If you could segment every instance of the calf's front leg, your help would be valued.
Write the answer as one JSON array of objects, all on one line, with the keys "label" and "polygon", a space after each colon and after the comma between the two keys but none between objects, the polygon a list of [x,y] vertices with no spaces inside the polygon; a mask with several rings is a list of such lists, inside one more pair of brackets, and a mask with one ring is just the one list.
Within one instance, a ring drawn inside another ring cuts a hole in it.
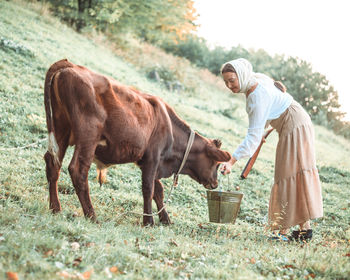
[{"label": "calf's front leg", "polygon": [[145,226],[150,225],[154,225],[154,221],[153,216],[147,216],[152,214],[152,201],[154,194],[154,187],[155,171],[155,167],[153,166],[145,165],[148,167],[142,168],[142,189],[144,204],[144,208],[143,225]]},{"label": "calf's front leg", "polygon": [[[157,207],[158,211],[160,211],[164,206],[164,188],[160,180],[155,180],[154,183],[155,184],[154,189],[155,187],[153,199],[155,200]],[[170,219],[167,212],[165,208],[159,213],[159,219],[161,223],[166,225],[171,223]]]},{"label": "calf's front leg", "polygon": [[44,157],[46,164],[46,172],[47,180],[49,184],[49,207],[53,213],[57,213],[61,211],[61,205],[58,196],[58,188],[57,183],[60,173],[61,166],[68,144],[68,139],[67,135],[61,136],[58,132],[57,143],[59,148],[58,151],[58,163],[52,154],[48,150]]},{"label": "calf's front leg", "polygon": [[152,199],[154,190],[154,186],[153,182],[149,182],[145,183],[143,181],[142,185],[142,189],[144,204],[144,209],[143,214],[144,212],[143,221],[143,225],[145,226],[150,225],[154,225],[154,221],[153,216],[146,216],[152,214]]}]

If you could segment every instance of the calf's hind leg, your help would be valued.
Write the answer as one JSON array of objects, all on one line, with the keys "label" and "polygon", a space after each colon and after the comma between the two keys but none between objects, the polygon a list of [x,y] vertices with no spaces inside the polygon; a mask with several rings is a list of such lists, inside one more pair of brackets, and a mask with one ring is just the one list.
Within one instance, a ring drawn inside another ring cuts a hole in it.
[{"label": "calf's hind leg", "polygon": [[77,144],[75,149],[74,154],[68,169],[77,195],[82,206],[85,217],[91,218],[94,221],[96,221],[96,217],[94,209],[92,205],[89,193],[88,176],[88,172],[94,157],[95,150],[97,145],[97,139],[94,143],[83,143]]},{"label": "calf's hind leg", "polygon": [[53,213],[61,212],[61,207],[60,202],[58,196],[58,189],[57,182],[59,177],[61,165],[68,145],[69,136],[67,135],[57,139],[58,152],[57,159],[48,151],[45,153],[44,157],[46,164],[46,175],[49,186],[49,207]]}]

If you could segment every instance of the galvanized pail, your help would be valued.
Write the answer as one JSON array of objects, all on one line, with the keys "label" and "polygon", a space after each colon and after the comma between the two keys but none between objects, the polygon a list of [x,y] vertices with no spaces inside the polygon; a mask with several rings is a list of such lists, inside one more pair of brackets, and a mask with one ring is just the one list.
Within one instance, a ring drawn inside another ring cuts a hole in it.
[{"label": "galvanized pail", "polygon": [[235,223],[236,218],[238,214],[240,208],[240,204],[243,196],[243,194],[239,192],[212,191],[207,191],[207,196],[209,215],[209,221],[216,223]]}]

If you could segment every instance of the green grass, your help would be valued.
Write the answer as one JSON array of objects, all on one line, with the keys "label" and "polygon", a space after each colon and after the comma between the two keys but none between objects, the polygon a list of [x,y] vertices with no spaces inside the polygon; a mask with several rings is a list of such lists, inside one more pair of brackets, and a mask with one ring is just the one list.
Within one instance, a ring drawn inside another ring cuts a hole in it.
[{"label": "green grass", "polygon": [[[74,192],[67,169],[73,149],[68,149],[59,181],[60,198],[63,210],[59,215],[52,215],[48,209],[48,193],[43,156],[46,150],[46,141],[25,149],[7,150],[2,148],[20,147],[47,137],[43,101],[43,87],[45,72],[52,63],[63,58],[113,77],[123,83],[132,85],[166,100],[191,127],[209,138],[221,138],[224,149],[232,151],[245,135],[247,123],[243,101],[239,98],[234,98],[199,79],[195,81],[201,89],[196,92],[178,94],[166,91],[161,85],[148,81],[144,73],[114,54],[112,49],[98,44],[75,32],[52,17],[42,8],[18,2],[0,1],[0,150],[0,243],[0,279],[6,279],[6,272],[16,272],[21,279],[61,279],[65,276],[78,279],[86,278],[97,279],[117,278],[138,279],[302,279],[315,277],[319,279],[346,279],[350,277],[350,187],[350,142],[321,127],[316,126],[316,149],[323,190],[325,217],[314,222],[315,237],[310,244],[277,244],[266,241],[267,232],[265,228],[269,195],[273,179],[274,152],[277,139],[276,134],[272,134],[264,146],[253,170],[246,181],[239,180],[239,175],[245,164],[244,160],[236,164],[232,174],[221,182],[226,190],[239,185],[244,195],[239,216],[234,225],[209,224],[205,189],[186,176],[180,176],[180,186],[173,191],[168,208],[173,224],[166,227],[159,225],[156,217],[156,227],[146,228],[141,226],[142,218],[129,212],[142,212],[141,178],[139,169],[131,163],[110,168],[107,185],[100,187],[95,178],[96,168],[92,166],[89,176],[92,199],[100,224],[94,224],[84,218],[80,204]],[[171,179],[165,179],[166,191],[167,196],[171,183]],[[120,273],[110,272],[111,267],[117,267]]]}]

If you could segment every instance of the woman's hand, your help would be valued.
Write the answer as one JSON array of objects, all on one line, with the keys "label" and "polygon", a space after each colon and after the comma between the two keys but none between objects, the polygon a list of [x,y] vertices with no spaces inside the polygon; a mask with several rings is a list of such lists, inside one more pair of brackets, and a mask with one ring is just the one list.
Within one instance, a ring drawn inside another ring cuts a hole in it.
[{"label": "woman's hand", "polygon": [[233,157],[232,156],[231,160],[222,164],[220,170],[223,175],[226,175],[230,173],[232,168],[232,166],[237,160]]}]

